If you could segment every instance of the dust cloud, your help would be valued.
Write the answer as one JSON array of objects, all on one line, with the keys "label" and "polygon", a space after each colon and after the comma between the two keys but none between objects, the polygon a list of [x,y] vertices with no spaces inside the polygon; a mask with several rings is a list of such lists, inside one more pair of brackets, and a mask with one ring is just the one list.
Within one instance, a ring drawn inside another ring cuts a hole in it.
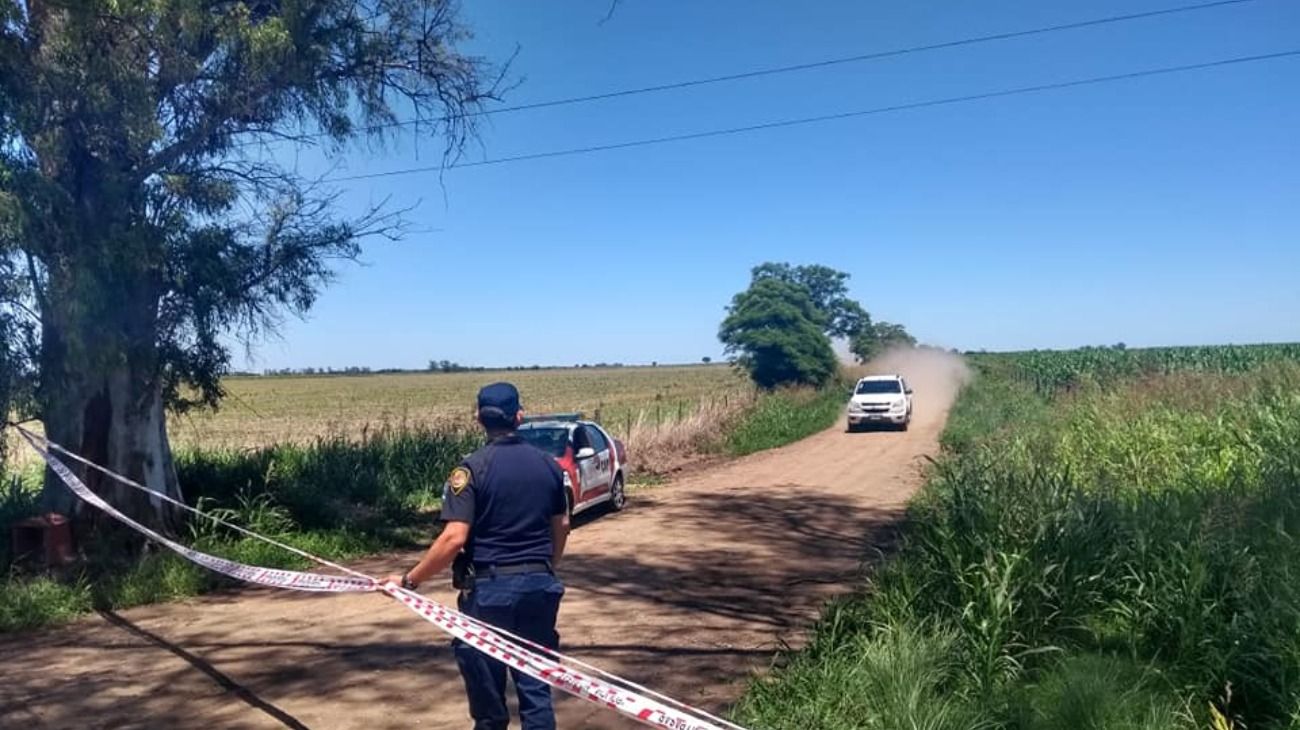
[{"label": "dust cloud", "polygon": [[876,374],[900,374],[912,386],[917,397],[932,404],[939,404],[945,409],[952,404],[962,386],[970,380],[972,373],[962,357],[954,353],[936,348],[893,348],[862,366],[858,366],[854,371],[865,375]]}]

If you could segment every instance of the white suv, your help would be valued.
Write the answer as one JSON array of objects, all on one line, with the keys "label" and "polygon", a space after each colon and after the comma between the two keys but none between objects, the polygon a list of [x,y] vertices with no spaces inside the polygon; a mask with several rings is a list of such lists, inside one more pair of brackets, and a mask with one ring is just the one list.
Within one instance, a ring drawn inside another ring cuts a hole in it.
[{"label": "white suv", "polygon": [[858,381],[848,406],[848,429],[851,433],[862,426],[874,424],[891,425],[901,430],[907,430],[913,411],[912,389],[900,374],[867,376]]}]

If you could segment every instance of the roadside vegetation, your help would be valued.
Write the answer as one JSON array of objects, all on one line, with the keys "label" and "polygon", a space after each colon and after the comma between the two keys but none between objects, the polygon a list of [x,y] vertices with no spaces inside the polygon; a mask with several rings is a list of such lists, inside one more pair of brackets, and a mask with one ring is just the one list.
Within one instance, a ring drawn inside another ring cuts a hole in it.
[{"label": "roadside vegetation", "polygon": [[[457,462],[482,441],[478,435],[466,430],[381,430],[358,442],[335,436],[305,445],[288,443],[249,450],[186,450],[176,454],[179,479],[190,502],[219,517],[331,560],[347,559],[427,542],[439,504],[441,483]],[[0,587],[0,632],[26,629],[67,620],[94,607],[115,609],[191,596],[227,586],[232,583],[161,548],[147,545],[143,552],[131,553],[94,544],[80,546],[84,561],[53,575],[11,553],[6,540],[0,562],[7,575]],[[257,540],[244,538],[204,520],[193,519],[180,537],[197,549],[244,563],[277,568],[310,568],[303,559]],[[39,512],[39,469],[13,481],[0,499],[0,520],[6,525]]]},{"label": "roadside vegetation", "polygon": [[789,389],[776,391],[761,398],[725,436],[725,451],[732,455],[740,456],[792,443],[829,428],[844,414],[846,388],[828,387],[822,390],[802,389]]},{"label": "roadside vegetation", "polygon": [[735,712],[740,721],[762,728],[1193,728],[1300,728],[1300,374],[1295,346],[976,355],[977,378],[962,392],[943,437],[944,449],[910,508],[900,549],[857,594],[828,606],[804,649],[784,656],[772,675],[754,683]]},{"label": "roadside vegetation", "polygon": [[[467,425],[443,422],[435,427],[403,426],[361,430],[360,437],[339,433],[248,448],[230,446],[204,449],[182,446],[175,457],[186,500],[223,518],[334,561],[426,544],[435,524],[443,480],[460,459],[481,444],[481,434]],[[842,392],[789,389],[760,394],[709,372],[700,377],[730,384],[720,395],[692,404],[665,405],[663,399],[644,401],[627,434],[633,480],[643,484],[655,483],[670,468],[694,455],[743,454],[795,441],[831,425],[842,407]],[[24,630],[66,621],[94,608],[116,609],[197,595],[232,584],[165,550],[149,547],[134,553],[83,544],[84,562],[53,575],[12,553],[7,539],[0,546],[0,567],[6,574],[0,586],[0,631]],[[181,536],[199,550],[247,563],[278,568],[309,568],[299,557],[194,519]],[[0,524],[6,526],[40,511],[40,469],[30,460],[0,495]],[[555,372],[550,377],[566,382],[588,375]],[[363,378],[337,379],[349,384]]]}]

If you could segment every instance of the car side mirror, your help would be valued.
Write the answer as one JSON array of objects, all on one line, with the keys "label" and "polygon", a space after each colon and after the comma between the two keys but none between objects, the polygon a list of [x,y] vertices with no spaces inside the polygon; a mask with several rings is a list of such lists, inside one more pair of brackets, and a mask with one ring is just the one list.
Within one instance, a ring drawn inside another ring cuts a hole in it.
[{"label": "car side mirror", "polygon": [[908,387],[905,391],[905,393],[909,395],[913,393],[913,389],[909,388]]},{"label": "car side mirror", "polygon": [[595,456],[596,453],[593,447],[583,447],[576,452],[575,457],[576,460],[581,460],[588,459]]}]

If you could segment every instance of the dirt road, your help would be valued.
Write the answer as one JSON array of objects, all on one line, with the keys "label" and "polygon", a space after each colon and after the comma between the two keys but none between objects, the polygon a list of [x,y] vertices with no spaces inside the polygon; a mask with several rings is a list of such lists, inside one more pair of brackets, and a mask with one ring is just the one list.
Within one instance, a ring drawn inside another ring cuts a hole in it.
[{"label": "dirt road", "polygon": [[[561,575],[569,587],[559,620],[565,651],[690,703],[719,712],[738,697],[752,671],[766,668],[781,642],[798,643],[824,600],[849,588],[871,543],[882,540],[918,481],[919,457],[934,451],[953,389],[947,373],[910,374],[917,393],[916,416],[910,432],[845,434],[842,425],[799,443],[722,465],[634,495],[627,512],[591,519],[576,530]],[[463,690],[447,642],[433,627],[414,620],[404,609],[376,596],[326,596],[247,590],[90,618],[63,629],[0,640],[0,727],[35,728],[468,728]],[[566,696],[558,700],[560,728],[632,728],[610,712]],[[360,565],[376,575],[410,565],[416,556],[404,553]],[[436,597],[451,601],[451,591],[437,588]]]}]

